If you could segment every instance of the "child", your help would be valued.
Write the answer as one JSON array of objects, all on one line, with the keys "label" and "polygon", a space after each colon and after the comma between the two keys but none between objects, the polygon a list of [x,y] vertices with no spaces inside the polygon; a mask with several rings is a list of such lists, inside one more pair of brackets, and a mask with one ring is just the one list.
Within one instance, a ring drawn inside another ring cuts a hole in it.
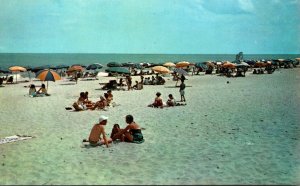
[{"label": "child", "polygon": [[113,139],[113,136],[119,132],[121,130],[119,124],[114,124],[113,129],[112,127],[112,131],[110,137],[111,138]]}]

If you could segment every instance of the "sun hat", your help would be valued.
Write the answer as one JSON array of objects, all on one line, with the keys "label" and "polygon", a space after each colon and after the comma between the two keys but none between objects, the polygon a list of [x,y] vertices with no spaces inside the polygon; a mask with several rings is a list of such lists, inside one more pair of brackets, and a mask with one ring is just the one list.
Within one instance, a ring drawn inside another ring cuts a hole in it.
[{"label": "sun hat", "polygon": [[103,121],[103,120],[107,120],[109,118],[107,116],[101,115],[99,118],[99,123]]}]

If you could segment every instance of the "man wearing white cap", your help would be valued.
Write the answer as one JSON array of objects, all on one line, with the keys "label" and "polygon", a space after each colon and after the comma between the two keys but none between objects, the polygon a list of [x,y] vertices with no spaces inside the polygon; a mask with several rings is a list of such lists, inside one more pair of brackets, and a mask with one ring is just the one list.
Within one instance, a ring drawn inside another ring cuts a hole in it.
[{"label": "man wearing white cap", "polygon": [[[106,144],[107,147],[109,147],[108,144],[109,143],[112,141],[109,137],[109,139],[106,138],[106,135],[104,127],[106,125],[108,117],[103,115],[101,115],[99,119],[99,123],[95,124],[92,129],[90,133],[89,140],[90,145],[94,147],[104,144]],[[101,134],[102,136],[103,139],[101,139]]]}]

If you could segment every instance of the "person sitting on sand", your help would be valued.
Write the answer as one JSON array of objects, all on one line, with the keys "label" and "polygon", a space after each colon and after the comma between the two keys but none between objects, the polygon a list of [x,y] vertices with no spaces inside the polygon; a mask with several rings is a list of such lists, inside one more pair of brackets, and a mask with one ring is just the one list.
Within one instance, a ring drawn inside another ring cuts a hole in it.
[{"label": "person sitting on sand", "polygon": [[158,108],[158,107],[163,108],[163,102],[161,96],[160,98],[161,94],[162,93],[158,92],[156,93],[156,97],[153,103],[147,106],[149,107],[153,107]]},{"label": "person sitting on sand", "polygon": [[126,123],[128,124],[125,129],[120,129],[120,131],[116,134],[113,136],[112,140],[121,139],[122,142],[142,143],[144,142],[143,134],[142,134],[140,126],[135,122],[134,123],[134,119],[132,115],[127,115],[125,118]]},{"label": "person sitting on sand", "polygon": [[168,97],[167,103],[166,101],[167,106],[172,107],[172,106],[176,106],[176,102],[172,94],[169,94]]},{"label": "person sitting on sand", "polygon": [[85,98],[85,94],[84,92],[80,92],[80,96],[76,102],[74,102],[72,106],[74,107],[76,111],[80,111],[85,110],[87,109],[86,105],[84,103]]},{"label": "person sitting on sand", "polygon": [[[114,124],[113,129],[112,127],[112,131],[110,137],[111,138],[113,138],[114,135],[121,131],[119,124]],[[116,140],[115,138],[114,140]],[[120,140],[121,140],[121,139],[120,138]]]},{"label": "person sitting on sand", "polygon": [[169,94],[168,96],[169,98],[167,102],[166,101],[166,106],[169,107],[178,106],[182,106],[186,105],[186,103],[182,103],[176,102],[176,101],[172,94]]},{"label": "person sitting on sand", "polygon": [[107,102],[105,98],[102,96],[100,96],[100,100],[96,102],[92,108],[90,109],[95,110],[97,107],[97,109],[101,109],[105,110],[106,105],[107,107]]},{"label": "person sitting on sand", "polygon": [[113,100],[113,97],[112,90],[108,90],[107,92],[108,96],[111,101]]},{"label": "person sitting on sand", "polygon": [[29,90],[29,96],[35,97],[36,95],[36,88],[34,84],[31,84]]},{"label": "person sitting on sand", "polygon": [[46,90],[45,84],[42,84],[40,89],[36,92],[37,94],[37,96],[49,96],[48,92],[47,94],[47,88]]},{"label": "person sitting on sand", "polygon": [[[99,145],[105,144],[108,149],[109,145],[107,145],[113,141],[109,138],[108,140],[106,137],[105,129],[104,127],[107,123],[107,121],[108,117],[102,115],[99,119],[99,122],[95,124],[91,130],[88,141],[92,147],[101,146]],[[83,140],[83,142],[86,142],[86,140]],[[102,134],[102,139],[101,137]]]}]

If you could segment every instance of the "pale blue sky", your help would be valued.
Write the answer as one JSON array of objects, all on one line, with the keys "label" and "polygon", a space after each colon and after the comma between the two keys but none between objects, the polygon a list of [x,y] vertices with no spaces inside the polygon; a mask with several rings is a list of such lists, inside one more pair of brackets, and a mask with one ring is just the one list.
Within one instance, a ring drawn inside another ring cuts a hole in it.
[{"label": "pale blue sky", "polygon": [[235,54],[242,51],[246,54],[300,54],[300,0],[0,0],[0,52],[4,53],[9,52],[50,53],[136,53],[189,54]]}]

